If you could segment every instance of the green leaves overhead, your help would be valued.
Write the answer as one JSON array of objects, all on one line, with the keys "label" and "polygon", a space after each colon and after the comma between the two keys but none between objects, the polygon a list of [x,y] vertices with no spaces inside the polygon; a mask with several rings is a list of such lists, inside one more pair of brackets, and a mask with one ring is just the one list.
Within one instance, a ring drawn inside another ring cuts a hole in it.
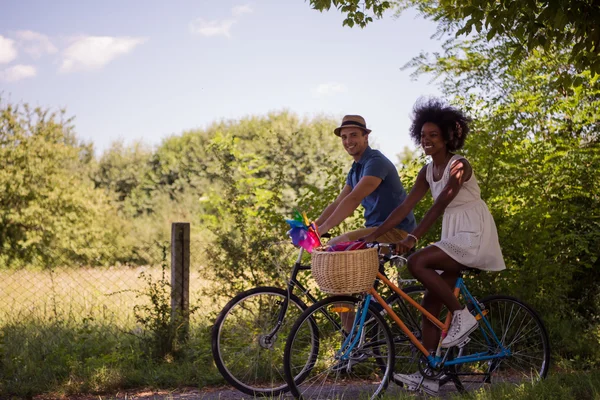
[{"label": "green leaves overhead", "polygon": [[386,10],[394,10],[398,13],[409,7],[415,7],[425,16],[438,22],[442,31],[459,37],[477,33],[484,33],[488,41],[507,39],[510,44],[512,57],[516,59],[527,57],[527,53],[538,47],[548,51],[552,46],[559,47],[572,44],[568,60],[580,71],[590,70],[593,74],[600,74],[600,3],[590,0],[556,0],[534,1],[460,0],[404,0],[392,1],[324,0],[310,0],[311,7],[321,11],[329,10],[332,5],[346,15],[343,24],[351,27],[356,24],[362,27],[373,20],[364,18],[370,12],[377,18],[381,17]]},{"label": "green leaves overhead", "polygon": [[[371,0],[366,0],[362,1],[358,0],[309,0],[312,8],[320,11],[329,10],[332,5],[347,15],[343,22],[343,26],[347,26],[352,27],[356,25],[363,28],[369,23],[373,21],[373,17],[378,18],[380,18],[385,10],[391,7],[391,2],[387,1]],[[372,17],[367,13],[372,12]]]}]

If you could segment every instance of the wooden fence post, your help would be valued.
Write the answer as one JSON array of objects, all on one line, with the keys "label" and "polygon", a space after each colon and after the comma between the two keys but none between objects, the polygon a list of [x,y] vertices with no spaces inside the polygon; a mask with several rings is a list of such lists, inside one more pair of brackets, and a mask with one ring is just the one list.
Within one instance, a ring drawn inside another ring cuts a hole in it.
[{"label": "wooden fence post", "polygon": [[175,323],[179,322],[183,324],[180,329],[180,338],[186,338],[189,324],[189,277],[190,255],[190,223],[172,223],[171,246],[171,322]]}]

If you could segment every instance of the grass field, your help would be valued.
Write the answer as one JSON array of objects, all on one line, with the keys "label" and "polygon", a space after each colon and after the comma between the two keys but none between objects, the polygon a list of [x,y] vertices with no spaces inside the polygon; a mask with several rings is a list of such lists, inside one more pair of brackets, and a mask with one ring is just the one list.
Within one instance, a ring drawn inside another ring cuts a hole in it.
[{"label": "grass field", "polygon": [[[57,268],[50,270],[0,270],[0,290],[2,301],[0,308],[0,323],[28,319],[34,319],[40,321],[65,320],[75,322],[92,319],[105,324],[112,324],[121,328],[135,328],[135,321],[133,311],[136,305],[148,304],[148,298],[142,294],[147,287],[147,283],[142,274],[156,281],[162,278],[163,272],[161,266],[147,267],[124,267],[102,268]],[[218,304],[214,305],[199,293],[211,283],[204,278],[206,273],[197,269],[190,271],[190,304],[200,306],[199,312],[194,318],[200,318],[218,309]],[[170,283],[170,271],[166,270],[165,279]]]}]

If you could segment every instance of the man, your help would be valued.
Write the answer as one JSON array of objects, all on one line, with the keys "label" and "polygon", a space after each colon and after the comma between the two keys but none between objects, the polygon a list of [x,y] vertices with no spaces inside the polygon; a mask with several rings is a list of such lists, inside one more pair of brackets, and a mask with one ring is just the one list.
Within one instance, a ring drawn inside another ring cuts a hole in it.
[{"label": "man", "polygon": [[[346,115],[343,119],[341,125],[335,129],[334,133],[342,139],[342,143],[347,152],[354,158],[354,162],[347,176],[345,186],[334,202],[327,207],[315,222],[319,229],[319,233],[323,234],[340,223],[353,213],[361,203],[364,208],[365,228],[345,233],[330,240],[328,244],[357,240],[373,232],[404,199],[407,195],[400,181],[396,166],[379,151],[369,148],[368,139],[371,130],[367,129],[365,119],[358,115]],[[398,242],[405,238],[416,226],[414,215],[411,211],[407,216],[396,228],[377,238],[378,242]]]}]

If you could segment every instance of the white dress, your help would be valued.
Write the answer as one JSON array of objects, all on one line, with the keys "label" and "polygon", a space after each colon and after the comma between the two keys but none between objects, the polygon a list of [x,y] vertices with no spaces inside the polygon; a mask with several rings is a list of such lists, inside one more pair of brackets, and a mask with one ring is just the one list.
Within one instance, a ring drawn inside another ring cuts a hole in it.
[{"label": "white dress", "polygon": [[[441,240],[434,244],[458,262],[468,267],[489,271],[499,271],[506,268],[500,248],[496,227],[492,216],[487,206],[480,196],[480,189],[473,171],[469,180],[464,182],[458,194],[446,208],[443,216]],[[433,178],[433,162],[427,165],[426,178],[429,183],[434,202],[448,182],[452,165],[458,160],[465,158],[455,154],[448,163],[441,179],[436,182]]]}]

